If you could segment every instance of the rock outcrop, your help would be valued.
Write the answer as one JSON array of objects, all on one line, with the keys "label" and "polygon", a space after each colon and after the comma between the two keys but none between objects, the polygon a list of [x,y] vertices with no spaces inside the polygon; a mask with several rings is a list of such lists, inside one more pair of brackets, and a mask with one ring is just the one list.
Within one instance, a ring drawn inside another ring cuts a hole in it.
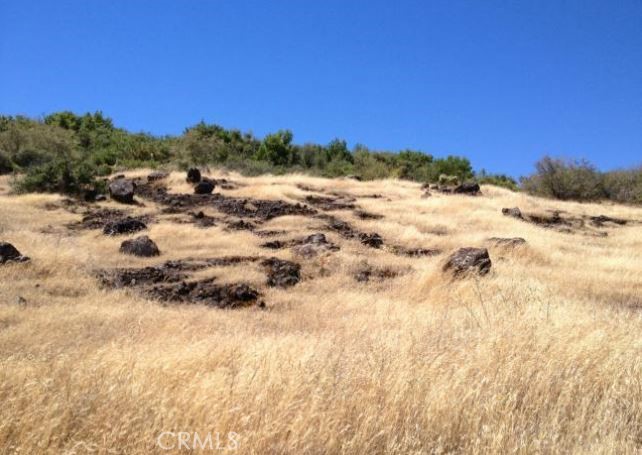
[{"label": "rock outcrop", "polygon": [[487,249],[483,248],[461,248],[452,254],[444,265],[443,270],[447,272],[451,272],[456,276],[460,276],[469,273],[475,273],[481,275],[487,274],[491,268],[491,260]]}]

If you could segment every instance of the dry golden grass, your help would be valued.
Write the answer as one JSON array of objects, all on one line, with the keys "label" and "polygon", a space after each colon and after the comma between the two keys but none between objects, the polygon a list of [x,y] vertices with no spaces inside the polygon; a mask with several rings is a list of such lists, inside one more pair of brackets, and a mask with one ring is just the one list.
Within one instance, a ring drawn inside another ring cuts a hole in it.
[{"label": "dry golden grass", "polygon": [[[292,200],[308,195],[295,184],[363,196],[378,193],[384,197],[357,199],[363,209],[386,216],[383,220],[361,221],[348,211],[336,214],[363,230],[379,232],[386,241],[407,246],[435,247],[448,251],[464,246],[488,246],[494,264],[490,276],[452,281],[440,271],[445,255],[429,258],[403,258],[328,234],[342,249],[322,258],[302,262],[304,280],[291,289],[269,289],[255,264],[212,270],[221,281],[248,281],[261,288],[269,310],[254,308],[226,311],[194,305],[164,305],[144,299],[131,290],[102,290],[92,275],[97,268],[146,265],[185,257],[272,254],[258,246],[264,240],[246,231],[228,232],[219,226],[206,229],[170,222],[162,214],[147,232],[164,253],[160,258],[142,259],[118,254],[119,238],[108,238],[95,231],[68,232],[63,225],[81,217],[63,210],[45,210],[45,205],[61,198],[47,195],[10,196],[4,191],[0,198],[0,239],[14,243],[32,263],[0,266],[0,452],[5,453],[166,453],[156,443],[161,431],[239,434],[238,453],[263,454],[475,453],[512,452],[634,453],[642,450],[642,225],[609,228],[605,238],[559,233],[502,216],[501,207],[519,206],[524,212],[557,208],[573,214],[604,214],[642,221],[642,210],[624,206],[552,202],[485,186],[482,197],[436,195],[424,200],[418,184],[389,180],[363,183],[296,176],[249,178],[226,176],[246,185],[224,194]],[[265,228],[290,230],[286,239],[319,231],[321,222],[312,218],[282,217],[266,223]],[[362,261],[403,271],[399,277],[378,283],[358,283],[350,276]],[[529,244],[513,251],[489,246],[486,238],[494,236],[522,236]],[[180,174],[171,177],[172,191],[190,191]],[[159,209],[148,203],[135,211],[152,214]],[[279,250],[274,255],[290,260],[290,250]],[[20,295],[27,303],[15,303]]]}]

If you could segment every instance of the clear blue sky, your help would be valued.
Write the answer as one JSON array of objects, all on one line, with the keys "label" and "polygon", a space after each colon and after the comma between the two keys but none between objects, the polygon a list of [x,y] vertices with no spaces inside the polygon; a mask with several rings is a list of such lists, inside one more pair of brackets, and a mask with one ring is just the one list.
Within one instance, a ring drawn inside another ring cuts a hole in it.
[{"label": "clear blue sky", "polygon": [[66,1],[0,0],[0,113],[36,116],[64,109],[80,112],[102,110],[124,128],[158,134],[174,134],[201,120],[252,131],[259,136],[285,127],[293,130],[296,142],[328,142],[336,136],[377,149],[416,148],[435,155],[457,154],[469,157],[475,168],[518,175],[530,172],[536,159],[544,154],[588,158],[603,169],[642,163],[642,0],[524,1],[348,1],[82,0]]}]

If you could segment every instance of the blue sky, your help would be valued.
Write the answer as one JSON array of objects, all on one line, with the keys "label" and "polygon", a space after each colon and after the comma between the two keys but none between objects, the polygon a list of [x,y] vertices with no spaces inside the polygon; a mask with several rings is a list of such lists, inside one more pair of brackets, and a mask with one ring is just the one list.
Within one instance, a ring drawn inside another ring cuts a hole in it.
[{"label": "blue sky", "polygon": [[89,0],[59,1],[0,0],[0,113],[37,116],[66,108],[78,112],[101,110],[125,129],[175,135],[200,119],[253,132],[260,136],[284,127],[293,130],[296,142],[326,142],[338,137],[376,149],[416,149],[437,155],[457,154],[469,157],[475,168],[518,175],[530,173],[536,160],[544,154],[590,159],[603,170],[642,163],[642,1],[536,1],[339,1]]}]

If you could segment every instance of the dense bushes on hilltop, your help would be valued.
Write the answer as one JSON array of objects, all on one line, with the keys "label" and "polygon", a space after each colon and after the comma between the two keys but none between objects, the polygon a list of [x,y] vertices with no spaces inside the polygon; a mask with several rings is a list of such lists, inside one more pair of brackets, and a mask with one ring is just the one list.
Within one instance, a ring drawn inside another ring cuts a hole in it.
[{"label": "dense bushes on hilltop", "polygon": [[[182,135],[159,137],[144,133],[131,133],[114,125],[112,120],[100,112],[77,115],[71,112],[57,112],[38,120],[22,116],[0,116],[0,174],[15,173],[21,176],[15,180],[15,188],[21,191],[79,193],[89,188],[101,189],[101,177],[116,171],[136,167],[172,166],[183,169],[193,165],[213,165],[235,170],[247,175],[278,174],[298,172],[327,177],[354,175],[366,180],[389,178],[397,178],[421,182],[437,182],[443,175],[460,182],[471,180],[518,190],[518,183],[509,176],[474,172],[468,158],[453,156],[438,158],[417,150],[389,151],[374,151],[359,143],[350,151],[345,140],[335,139],[326,145],[308,143],[296,145],[292,131],[280,130],[261,139],[250,133],[201,122],[186,129]],[[559,199],[584,200],[608,199],[628,203],[642,203],[642,168],[602,173],[588,162],[563,160],[545,157],[536,164],[536,173],[521,180],[521,188],[532,194]]]},{"label": "dense bushes on hilltop", "polygon": [[172,164],[180,168],[192,165],[219,165],[251,175],[266,173],[304,172],[309,174],[330,177],[356,175],[364,179],[397,178],[426,182],[436,181],[441,174],[455,175],[459,180],[471,179],[474,175],[470,162],[466,158],[451,156],[439,158],[417,151],[406,150],[398,153],[371,150],[359,144],[351,151],[344,140],[336,139],[326,145],[314,144],[295,145],[292,131],[282,130],[267,135],[261,140],[249,133],[201,122],[187,129],[179,136],[158,137],[143,133],[132,133],[114,126],[113,121],[100,113],[77,115],[71,112],[58,112],[37,120],[21,116],[0,116],[0,173],[16,172],[23,175],[15,184],[19,190],[75,193],[96,183],[97,178],[118,170],[140,166],[154,167]]},{"label": "dense bushes on hilltop", "polygon": [[586,161],[579,161],[556,159],[546,156],[536,163],[536,171],[533,175],[521,179],[521,185],[524,190],[532,194],[564,200],[591,201],[606,199],[624,203],[642,203],[642,168],[604,172],[598,171],[593,165]]}]

